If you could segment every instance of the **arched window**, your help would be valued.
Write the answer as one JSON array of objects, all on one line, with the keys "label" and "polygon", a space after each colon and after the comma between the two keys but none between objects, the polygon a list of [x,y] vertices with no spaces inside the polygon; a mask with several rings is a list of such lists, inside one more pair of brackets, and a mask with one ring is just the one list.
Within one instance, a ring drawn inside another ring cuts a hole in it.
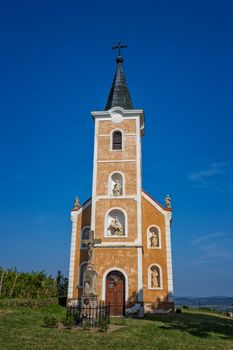
[{"label": "arched window", "polygon": [[81,234],[81,247],[83,248],[86,246],[82,244],[82,240],[88,239],[89,238],[89,234],[90,228],[89,226],[84,226],[86,227],[83,227]]},{"label": "arched window", "polygon": [[81,263],[79,271],[79,287],[83,287],[83,277],[85,270],[86,272],[87,266],[87,262],[82,262],[84,263]]},{"label": "arched window", "polygon": [[161,248],[161,239],[160,230],[157,226],[153,225],[149,227],[148,226],[147,233],[147,247],[152,249]]},{"label": "arched window", "polygon": [[122,148],[122,132],[120,131],[114,131],[112,135],[112,150],[121,150]]},{"label": "arched window", "polygon": [[123,194],[123,177],[121,173],[114,173],[110,175],[109,184],[109,192],[111,196],[116,196],[114,197],[122,196]]},{"label": "arched window", "polygon": [[111,210],[106,214],[105,219],[105,236],[108,237],[122,237],[127,236],[127,219],[125,213],[120,209],[116,208]]},{"label": "arched window", "polygon": [[152,264],[148,269],[148,288],[151,289],[162,289],[162,274],[160,266],[159,266],[156,264]]}]

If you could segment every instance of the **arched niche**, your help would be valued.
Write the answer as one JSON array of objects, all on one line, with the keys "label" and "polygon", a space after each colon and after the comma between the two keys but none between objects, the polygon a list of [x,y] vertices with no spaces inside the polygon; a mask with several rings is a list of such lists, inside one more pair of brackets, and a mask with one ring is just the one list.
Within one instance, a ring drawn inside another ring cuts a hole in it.
[{"label": "arched niche", "polygon": [[148,288],[151,289],[162,289],[162,271],[160,266],[156,264],[153,264],[149,266],[148,271]]},{"label": "arched niche", "polygon": [[81,238],[80,236],[81,240],[81,248],[85,248],[86,247],[82,244],[82,240],[88,239],[89,238],[89,234],[90,228],[89,226],[85,226],[84,228],[83,226],[81,233]]},{"label": "arched niche", "polygon": [[160,229],[159,227],[155,225],[152,225],[147,228],[147,247],[150,249],[157,249],[161,248],[161,234]]},{"label": "arched niche", "polygon": [[126,214],[122,209],[118,208],[114,208],[110,210],[106,213],[105,220],[105,236],[108,237],[123,237],[127,236],[127,219]]},{"label": "arched niche", "polygon": [[110,196],[118,197],[123,195],[124,191],[124,187],[123,174],[119,172],[113,172],[109,177],[109,192]]},{"label": "arched niche", "polygon": [[87,262],[82,262],[80,266],[79,273],[79,287],[83,287],[83,277],[84,273],[87,269]]}]

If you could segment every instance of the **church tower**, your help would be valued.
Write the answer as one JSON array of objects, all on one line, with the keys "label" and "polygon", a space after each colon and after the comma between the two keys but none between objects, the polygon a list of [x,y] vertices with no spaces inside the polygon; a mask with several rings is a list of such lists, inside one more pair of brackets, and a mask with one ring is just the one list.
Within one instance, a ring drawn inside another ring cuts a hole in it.
[{"label": "church tower", "polygon": [[117,68],[107,102],[104,111],[96,111],[91,113],[95,126],[92,197],[81,206],[77,202],[71,212],[72,230],[68,298],[68,302],[80,299],[83,289],[83,274],[87,268],[88,252],[83,240],[88,239],[91,230],[96,241],[94,250],[93,263],[98,276],[97,283],[98,299],[106,303],[110,303],[112,315],[128,314],[135,308],[142,308],[146,312],[152,312],[157,309],[173,309],[173,289],[171,251],[170,230],[171,215],[170,196],[166,198],[167,206],[163,207],[142,190],[142,174],[141,139],[144,134],[144,110],[134,108],[131,99],[122,65],[123,61],[120,51],[122,45],[118,44]]}]

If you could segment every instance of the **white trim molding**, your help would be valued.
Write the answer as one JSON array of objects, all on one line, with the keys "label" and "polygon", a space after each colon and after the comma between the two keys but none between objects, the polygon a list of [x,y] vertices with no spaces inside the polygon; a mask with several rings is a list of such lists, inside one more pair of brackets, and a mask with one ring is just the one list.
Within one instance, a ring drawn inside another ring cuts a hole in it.
[{"label": "white trim molding", "polygon": [[94,111],[91,113],[92,117],[94,120],[98,119],[107,120],[112,120],[112,117],[114,117],[114,115],[119,114],[123,117],[124,121],[126,119],[130,119],[134,118],[139,117],[140,121],[140,132],[142,136],[144,133],[144,112],[142,109],[138,109],[126,110],[124,108],[120,107],[116,106],[118,107],[114,107],[109,110],[105,111]]},{"label": "white trim molding", "polygon": [[124,275],[125,279],[125,302],[129,301],[128,300],[128,277],[125,271],[122,269],[118,267],[111,267],[104,272],[102,282],[102,301],[105,301],[106,297],[106,279],[108,274],[112,271],[118,271],[122,273]]},{"label": "white trim molding", "polygon": [[103,195],[100,195],[96,196],[96,201],[101,200],[110,199],[110,198],[115,200],[120,199],[132,199],[136,201],[137,201],[138,197],[137,195],[129,195],[115,196]]},{"label": "white trim molding", "polygon": [[95,224],[96,206],[96,190],[97,172],[97,168],[98,150],[98,138],[99,124],[98,120],[95,120],[95,127],[94,144],[94,148],[93,167],[93,172],[92,191],[92,201],[91,220],[91,230],[95,231]]},{"label": "white trim molding", "polygon": [[[138,248],[138,247],[142,248],[142,246],[139,246],[137,240],[136,238],[136,240],[131,242],[127,241],[123,242],[119,241],[117,242],[113,241],[113,242],[110,241],[106,242],[102,242],[99,244],[95,244],[95,248],[99,248],[116,247],[126,248],[131,247]],[[124,238],[124,236],[119,236],[122,237]],[[110,238],[113,236],[109,237]],[[118,235],[117,237],[119,237]]]},{"label": "white trim molding", "polygon": [[119,163],[130,162],[135,162],[138,160],[134,159],[125,159],[121,160],[98,160],[98,163],[116,163],[121,162]]},{"label": "white trim molding", "polygon": [[[142,243],[142,217],[141,192],[142,179],[141,168],[142,157],[141,152],[141,140],[140,121],[138,117],[136,120],[136,144],[137,166],[137,235],[138,243],[141,247]],[[143,302],[143,280],[142,259],[142,247],[137,248],[138,256],[138,300],[139,302]]]},{"label": "white trim molding", "polygon": [[167,210],[166,210],[161,207],[163,206],[161,206],[154,200],[142,190],[141,193],[144,198],[153,206],[161,213],[166,216],[168,212],[172,212]]},{"label": "white trim molding", "polygon": [[73,298],[74,280],[75,259],[76,244],[77,228],[77,223],[78,211],[72,211],[71,214],[72,227],[71,240],[70,258],[69,275],[68,294],[68,298]]},{"label": "white trim molding", "polygon": [[168,288],[168,301],[172,302],[174,301],[173,282],[172,260],[171,245],[171,228],[170,230],[172,214],[171,212],[167,212],[166,219],[165,219],[166,239],[166,250],[167,264],[167,268]]}]

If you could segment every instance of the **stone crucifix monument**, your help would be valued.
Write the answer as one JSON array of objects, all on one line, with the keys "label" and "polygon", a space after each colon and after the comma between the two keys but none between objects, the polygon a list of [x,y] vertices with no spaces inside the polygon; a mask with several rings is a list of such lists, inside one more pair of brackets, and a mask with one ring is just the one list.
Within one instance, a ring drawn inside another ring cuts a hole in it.
[{"label": "stone crucifix monument", "polygon": [[89,238],[87,239],[82,240],[82,244],[88,248],[88,259],[87,270],[84,272],[83,277],[83,292],[81,298],[81,304],[84,309],[86,308],[88,309],[97,307],[98,303],[97,294],[97,272],[95,271],[93,262],[94,248],[95,244],[100,244],[102,240],[98,239],[94,239],[94,231],[89,231]]}]

